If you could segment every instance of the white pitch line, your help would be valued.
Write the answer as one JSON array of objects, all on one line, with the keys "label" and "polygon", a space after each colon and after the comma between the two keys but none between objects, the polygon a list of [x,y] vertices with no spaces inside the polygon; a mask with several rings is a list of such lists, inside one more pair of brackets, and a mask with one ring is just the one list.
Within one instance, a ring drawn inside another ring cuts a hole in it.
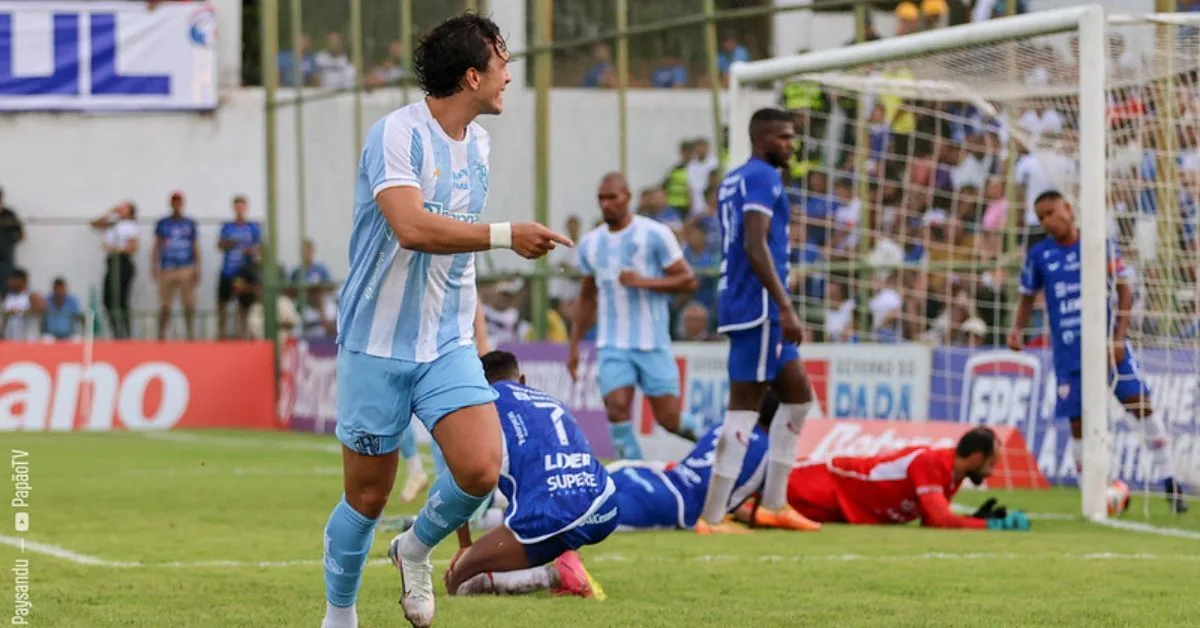
[{"label": "white pitch line", "polygon": [[[938,561],[1016,560],[1041,559],[1093,561],[1100,560],[1174,561],[1200,561],[1200,555],[1092,553],[1081,554],[1059,553],[1041,553],[1035,554],[978,552],[972,553],[931,552],[918,554],[881,555],[857,554],[795,555],[764,555],[756,556],[734,555],[700,555],[683,558],[661,557],[629,557],[619,554],[603,554],[586,557],[589,563],[631,562],[682,563],[790,562],[800,563],[809,561],[834,562],[900,563]],[[269,568],[314,567],[322,564],[322,560],[312,559],[281,561],[246,561],[226,560],[154,562],[113,561],[76,552],[59,546],[8,536],[0,536],[0,544],[12,546],[26,553],[41,554],[81,565],[114,568],[155,568],[178,569],[225,568]],[[368,567],[390,566],[389,559],[375,559],[367,562]],[[449,560],[434,560],[434,565],[445,566]]]},{"label": "white pitch line", "polygon": [[1125,521],[1117,519],[1098,519],[1091,522],[1106,527],[1155,535],[1193,540],[1200,540],[1200,531],[1155,526],[1147,523]]},{"label": "white pitch line", "polygon": [[140,431],[135,433],[147,439],[171,442],[206,445],[224,446],[234,448],[267,449],[282,450],[311,451],[329,453],[342,453],[339,445],[280,440],[279,441],[253,438],[209,436],[188,433],[157,431]]}]

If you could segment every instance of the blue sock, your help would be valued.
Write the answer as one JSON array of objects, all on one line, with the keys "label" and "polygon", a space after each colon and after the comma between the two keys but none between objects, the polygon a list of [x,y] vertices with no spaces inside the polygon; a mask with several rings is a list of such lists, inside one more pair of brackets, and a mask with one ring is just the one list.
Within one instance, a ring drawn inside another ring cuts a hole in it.
[{"label": "blue sock", "polygon": [[399,449],[401,456],[407,460],[413,458],[417,452],[417,446],[415,434],[411,425],[400,434]]},{"label": "blue sock", "polygon": [[643,453],[634,431],[632,420],[620,423],[609,423],[610,432],[617,458],[629,460],[643,460]]},{"label": "blue sock", "polygon": [[344,608],[354,605],[361,580],[361,572],[373,539],[373,532],[377,520],[368,518],[351,507],[344,498],[333,509],[324,531],[324,565],[327,601],[333,606]]},{"label": "blue sock", "polygon": [[429,498],[418,514],[413,529],[416,539],[429,548],[434,547],[469,520],[482,503],[491,495],[473,496],[466,493],[456,484],[451,473],[447,470],[438,474],[430,490]]}]

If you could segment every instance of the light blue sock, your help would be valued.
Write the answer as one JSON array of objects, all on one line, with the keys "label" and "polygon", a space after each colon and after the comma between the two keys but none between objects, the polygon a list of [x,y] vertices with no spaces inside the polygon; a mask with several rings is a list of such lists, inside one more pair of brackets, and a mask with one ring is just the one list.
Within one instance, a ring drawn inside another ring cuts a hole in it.
[{"label": "light blue sock", "polygon": [[400,436],[399,449],[401,456],[407,460],[413,458],[417,453],[417,446],[415,434],[413,428],[410,426],[403,431]]},{"label": "light blue sock", "polygon": [[430,490],[429,498],[418,514],[413,529],[416,539],[429,548],[434,547],[469,520],[482,503],[486,501],[491,493],[481,496],[473,496],[465,492],[456,484],[451,473],[447,470],[438,474]]},{"label": "light blue sock", "polygon": [[333,509],[324,531],[324,566],[327,600],[333,607],[346,608],[354,605],[361,580],[361,573],[373,539],[373,532],[377,520],[368,518],[351,507],[344,498]]},{"label": "light blue sock", "polygon": [[618,459],[633,460],[643,460],[643,453],[635,434],[632,420],[620,423],[609,423],[610,432],[616,455]]}]

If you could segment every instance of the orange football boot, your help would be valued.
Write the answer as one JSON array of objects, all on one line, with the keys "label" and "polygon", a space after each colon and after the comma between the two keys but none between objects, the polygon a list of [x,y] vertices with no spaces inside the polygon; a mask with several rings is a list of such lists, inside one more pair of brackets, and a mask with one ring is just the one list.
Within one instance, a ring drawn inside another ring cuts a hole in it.
[{"label": "orange football boot", "polygon": [[717,524],[710,524],[701,517],[696,523],[695,530],[699,535],[742,535],[752,533],[752,530],[736,523],[730,517],[726,517],[723,521]]},{"label": "orange football boot", "polygon": [[821,525],[803,516],[789,505],[777,510],[770,510],[760,504],[754,511],[754,524],[757,526],[798,531],[820,531]]}]

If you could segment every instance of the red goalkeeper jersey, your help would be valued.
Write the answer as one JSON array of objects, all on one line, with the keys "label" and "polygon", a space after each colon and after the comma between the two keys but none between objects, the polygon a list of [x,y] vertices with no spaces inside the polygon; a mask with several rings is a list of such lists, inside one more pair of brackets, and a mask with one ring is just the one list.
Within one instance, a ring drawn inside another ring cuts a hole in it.
[{"label": "red goalkeeper jersey", "polygon": [[806,467],[810,473],[793,474],[793,478],[801,484],[793,494],[802,501],[805,493],[833,496],[845,522],[853,524],[891,524],[906,523],[919,518],[927,527],[986,528],[985,520],[954,515],[950,508],[950,501],[962,483],[954,481],[953,466],[955,455],[953,449],[931,449],[927,447],[910,447],[874,457],[836,457],[820,463],[798,467],[797,472]]}]

